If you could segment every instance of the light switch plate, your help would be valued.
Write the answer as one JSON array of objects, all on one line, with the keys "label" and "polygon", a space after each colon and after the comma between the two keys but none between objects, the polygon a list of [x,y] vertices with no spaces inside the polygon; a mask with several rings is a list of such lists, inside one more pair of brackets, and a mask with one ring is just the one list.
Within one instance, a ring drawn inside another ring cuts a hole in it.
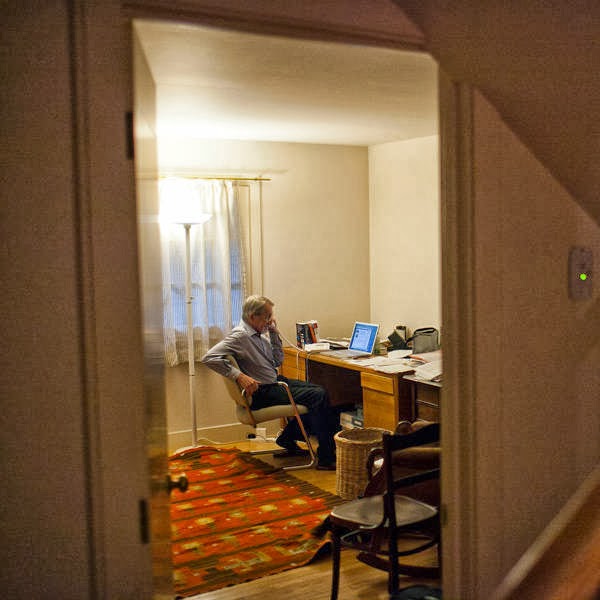
[{"label": "light switch plate", "polygon": [[572,300],[586,300],[592,298],[593,276],[593,256],[591,248],[581,247],[572,247],[569,254],[569,295]]}]

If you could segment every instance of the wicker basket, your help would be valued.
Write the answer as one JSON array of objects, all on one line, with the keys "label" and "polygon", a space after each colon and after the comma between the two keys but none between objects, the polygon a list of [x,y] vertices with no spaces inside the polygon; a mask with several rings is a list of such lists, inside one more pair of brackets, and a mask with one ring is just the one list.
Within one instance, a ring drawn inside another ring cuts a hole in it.
[{"label": "wicker basket", "polygon": [[367,456],[372,449],[381,445],[383,433],[389,432],[385,429],[373,428],[356,428],[338,432],[334,437],[336,445],[336,494],[342,498],[348,500],[355,499],[363,492],[368,480],[366,466]]}]

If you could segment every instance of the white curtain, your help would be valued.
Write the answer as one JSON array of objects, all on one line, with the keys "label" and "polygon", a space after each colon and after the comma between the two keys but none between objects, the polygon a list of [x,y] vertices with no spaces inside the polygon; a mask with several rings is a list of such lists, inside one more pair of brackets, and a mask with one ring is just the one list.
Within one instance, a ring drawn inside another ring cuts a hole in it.
[{"label": "white curtain", "polygon": [[[195,360],[199,359],[215,342],[221,339],[241,318],[242,302],[246,295],[246,274],[240,217],[235,182],[227,181],[188,179],[166,179],[161,184],[161,239],[163,263],[163,287],[165,354],[168,365],[173,366],[188,360],[188,327],[186,315],[187,303],[185,280],[186,276],[185,222],[193,223],[190,228],[190,241],[192,314]],[[208,220],[202,223],[202,217],[175,217],[176,223],[167,223],[164,215],[184,197],[197,214],[208,216]]]}]

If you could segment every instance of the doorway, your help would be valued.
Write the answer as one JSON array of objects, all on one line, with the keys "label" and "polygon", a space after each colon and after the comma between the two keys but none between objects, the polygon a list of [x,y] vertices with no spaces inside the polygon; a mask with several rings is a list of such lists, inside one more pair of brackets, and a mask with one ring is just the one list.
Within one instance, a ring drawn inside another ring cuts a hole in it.
[{"label": "doorway", "polygon": [[[300,130],[305,137],[296,140],[281,138],[283,139],[268,140],[269,135],[272,138],[278,135],[282,136],[280,126],[277,134],[277,123],[282,124],[281,120],[275,122],[275,126],[271,125],[272,127],[267,134],[261,134],[268,139],[262,141],[263,144],[268,143],[273,144],[277,143],[282,144],[295,144],[320,145],[319,148],[320,153],[324,153],[326,148],[333,146],[358,147],[375,147],[382,148],[388,144],[392,144],[397,141],[408,143],[407,140],[415,139],[432,138],[437,136],[438,125],[436,120],[426,123],[424,119],[419,120],[415,115],[413,110],[409,124],[405,119],[404,124],[405,129],[403,134],[397,134],[405,137],[401,140],[396,140],[384,137],[371,137],[371,143],[367,141],[366,137],[361,141],[356,136],[356,132],[351,133],[352,137],[344,139],[342,136],[342,122],[334,123],[338,127],[332,127],[328,138],[323,137],[317,140],[306,138],[306,131],[302,131],[306,127],[298,126],[297,121],[299,120],[296,113],[295,119],[288,116],[289,122],[296,127],[296,131]],[[210,37],[212,41],[213,47],[212,51],[216,52],[215,48],[219,47],[218,44],[222,44],[224,39],[231,44],[233,40],[237,38],[241,39],[245,37],[255,42],[259,36],[252,36],[248,37],[231,31],[219,31],[193,26],[184,26],[165,23],[153,22],[136,22],[136,27],[138,34],[141,32],[141,42],[140,46],[141,56],[139,53],[135,59],[137,64],[142,59],[148,60],[149,55],[152,55],[152,49],[148,50],[153,43],[156,43],[164,49],[164,40],[172,35],[176,36],[185,36],[190,44],[198,43],[200,39],[206,44],[206,39]],[[166,111],[168,118],[160,125],[160,114],[154,116],[159,124],[157,128],[151,123],[147,123],[149,126],[149,130],[165,131],[165,122],[170,123],[174,130],[181,137],[181,118],[185,123],[186,119],[176,112],[178,111],[168,107],[170,102],[172,102],[171,106],[179,107],[182,112],[185,112],[185,107],[190,105],[189,100],[185,100],[177,99],[176,89],[179,84],[175,82],[171,84],[165,84],[165,86],[172,85],[174,90],[162,90],[163,96],[158,101],[158,113],[160,113],[161,108]],[[328,70],[323,75],[327,85],[329,85],[330,94],[338,105],[343,106],[346,102],[351,105],[352,114],[345,117],[347,120],[345,126],[347,130],[347,123],[353,126],[350,129],[360,130],[361,123],[359,118],[360,108],[354,105],[355,101],[354,98],[350,101],[348,96],[340,92],[340,87],[335,84],[341,82],[336,78],[335,69],[330,64]],[[348,56],[344,56],[344,46],[337,44],[329,44],[317,43],[314,48],[329,46],[334,49],[339,60],[340,67],[353,62],[352,57],[357,50],[357,46],[347,46],[346,49]],[[437,73],[432,60],[426,55],[411,53],[412,63],[410,69],[406,67],[411,76],[418,79],[414,71],[418,66],[418,64],[427,64],[427,68],[431,70],[430,75],[436,81]],[[195,174],[206,169],[206,172],[214,172],[215,168],[222,170],[220,172],[233,170],[236,174],[240,174],[239,167],[232,169],[231,165],[225,165],[222,163],[215,167],[209,167],[206,162],[192,167],[186,166],[183,170]],[[402,52],[397,50],[365,48],[359,48],[366,53],[372,54],[375,60],[375,56],[379,55],[380,67],[384,72],[383,65],[395,52],[399,57]],[[380,76],[380,82],[390,81],[390,77],[398,77],[398,72],[394,75],[387,72],[385,74],[374,74],[372,70],[365,68],[362,74],[365,82],[363,87],[371,81],[371,85]],[[308,42],[295,43],[293,44],[289,39],[286,43],[283,38],[275,39],[282,49],[284,44],[290,45],[294,49],[289,51],[295,53],[296,59],[300,59],[300,49],[310,54],[311,50],[307,50]],[[256,138],[259,134],[255,132],[251,135],[248,131],[254,131],[247,123],[239,121],[239,116],[231,118],[233,125],[232,131],[238,132],[243,131],[244,135]],[[243,73],[237,73],[236,77],[242,91],[238,92],[242,98],[244,93],[252,95],[252,91],[257,89],[253,87],[253,82],[243,81]],[[211,142],[203,142],[195,148],[199,148],[202,146],[222,149],[223,148],[231,150],[233,146],[231,142],[224,143],[216,138]],[[169,61],[174,61],[166,64],[178,65],[176,50],[172,48],[164,52],[159,53],[158,61],[163,60],[166,55]],[[144,173],[145,178],[152,170],[157,177],[160,170],[158,162]],[[165,63],[160,67],[152,64],[152,60],[149,60],[148,68],[151,74],[154,68],[165,68]],[[437,95],[435,90],[428,89],[427,92],[427,99],[432,95],[437,103]],[[286,304],[294,305],[292,297],[280,300],[282,306]],[[367,297],[362,301],[373,306],[373,293]],[[373,152],[369,157],[369,151],[365,151],[365,155],[367,159],[367,163],[378,152]],[[248,59],[247,52],[243,55],[238,48],[232,55],[243,56]],[[245,145],[252,144],[255,140],[249,138],[241,142]],[[206,108],[206,113],[210,113],[215,108],[214,104],[211,108],[210,103]],[[439,255],[439,240],[438,247],[433,249],[431,255]],[[146,114],[151,116],[152,112],[151,107],[146,106]],[[312,119],[319,122],[316,112],[312,112]],[[371,228],[366,237],[368,241],[369,234],[373,236],[373,228]],[[210,73],[204,72],[203,77],[210,79]],[[235,134],[220,133],[220,135],[230,137]],[[261,94],[267,92],[267,96],[269,91],[261,87]],[[387,135],[393,138],[395,133],[388,131]],[[289,312],[291,321],[294,322],[293,318],[294,312]],[[313,50],[312,53],[313,57],[318,54],[318,50]],[[282,86],[281,82],[275,82],[274,90],[276,90],[278,83]],[[433,113],[437,118],[437,104]],[[336,246],[343,241],[341,238],[334,245]],[[414,326],[425,325],[425,323],[415,323]],[[271,111],[275,104],[271,99]],[[388,92],[393,99],[393,92],[388,90]],[[197,139],[201,139],[202,135],[196,134]],[[206,120],[200,123],[205,126],[207,125]],[[292,106],[293,109],[298,110],[298,106]],[[322,126],[319,135],[323,135]],[[161,151],[159,147],[158,154],[161,157]],[[147,251],[146,255],[147,257],[152,253]],[[142,265],[142,272],[147,270]],[[326,119],[322,118],[320,122],[323,123]],[[388,282],[380,283],[379,285],[385,285]],[[204,51],[210,53],[210,51],[205,48]],[[276,95],[272,90],[270,95]],[[367,270],[372,265],[367,264]],[[306,303],[306,297],[301,301]],[[431,228],[436,229],[435,223]],[[195,64],[191,68],[198,68]],[[420,103],[424,105],[427,103],[423,101]],[[215,135],[215,128],[211,135]],[[437,155],[434,162],[437,164]],[[152,272],[152,267],[147,272]],[[382,311],[385,312],[383,308],[378,309]],[[370,191],[366,190],[368,196]],[[137,96],[144,96],[138,93]],[[354,315],[356,310],[353,307]],[[216,102],[215,97],[212,101]],[[299,132],[295,135],[300,136]],[[282,214],[286,211],[281,210]],[[147,24],[148,28],[144,30]],[[161,85],[159,80],[159,89]],[[282,99],[278,102],[284,102]],[[371,80],[367,79],[371,76]],[[323,89],[327,89],[326,85]],[[378,100],[382,99],[378,96]],[[385,202],[389,202],[388,198]],[[313,111],[316,110],[313,106]],[[203,135],[210,135],[207,133]],[[441,312],[439,308],[437,310]]]}]

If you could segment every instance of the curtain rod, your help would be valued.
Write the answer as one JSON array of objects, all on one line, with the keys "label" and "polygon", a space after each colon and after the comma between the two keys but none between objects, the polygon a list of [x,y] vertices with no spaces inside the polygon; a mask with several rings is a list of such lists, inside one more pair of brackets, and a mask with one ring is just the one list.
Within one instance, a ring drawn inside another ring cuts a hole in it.
[{"label": "curtain rod", "polygon": [[184,179],[214,180],[233,181],[271,181],[271,178],[257,177],[237,177],[233,176],[229,177],[223,176],[194,176],[186,175],[182,176],[176,175],[171,175],[169,176],[160,176],[160,179],[164,179],[174,177]]}]

